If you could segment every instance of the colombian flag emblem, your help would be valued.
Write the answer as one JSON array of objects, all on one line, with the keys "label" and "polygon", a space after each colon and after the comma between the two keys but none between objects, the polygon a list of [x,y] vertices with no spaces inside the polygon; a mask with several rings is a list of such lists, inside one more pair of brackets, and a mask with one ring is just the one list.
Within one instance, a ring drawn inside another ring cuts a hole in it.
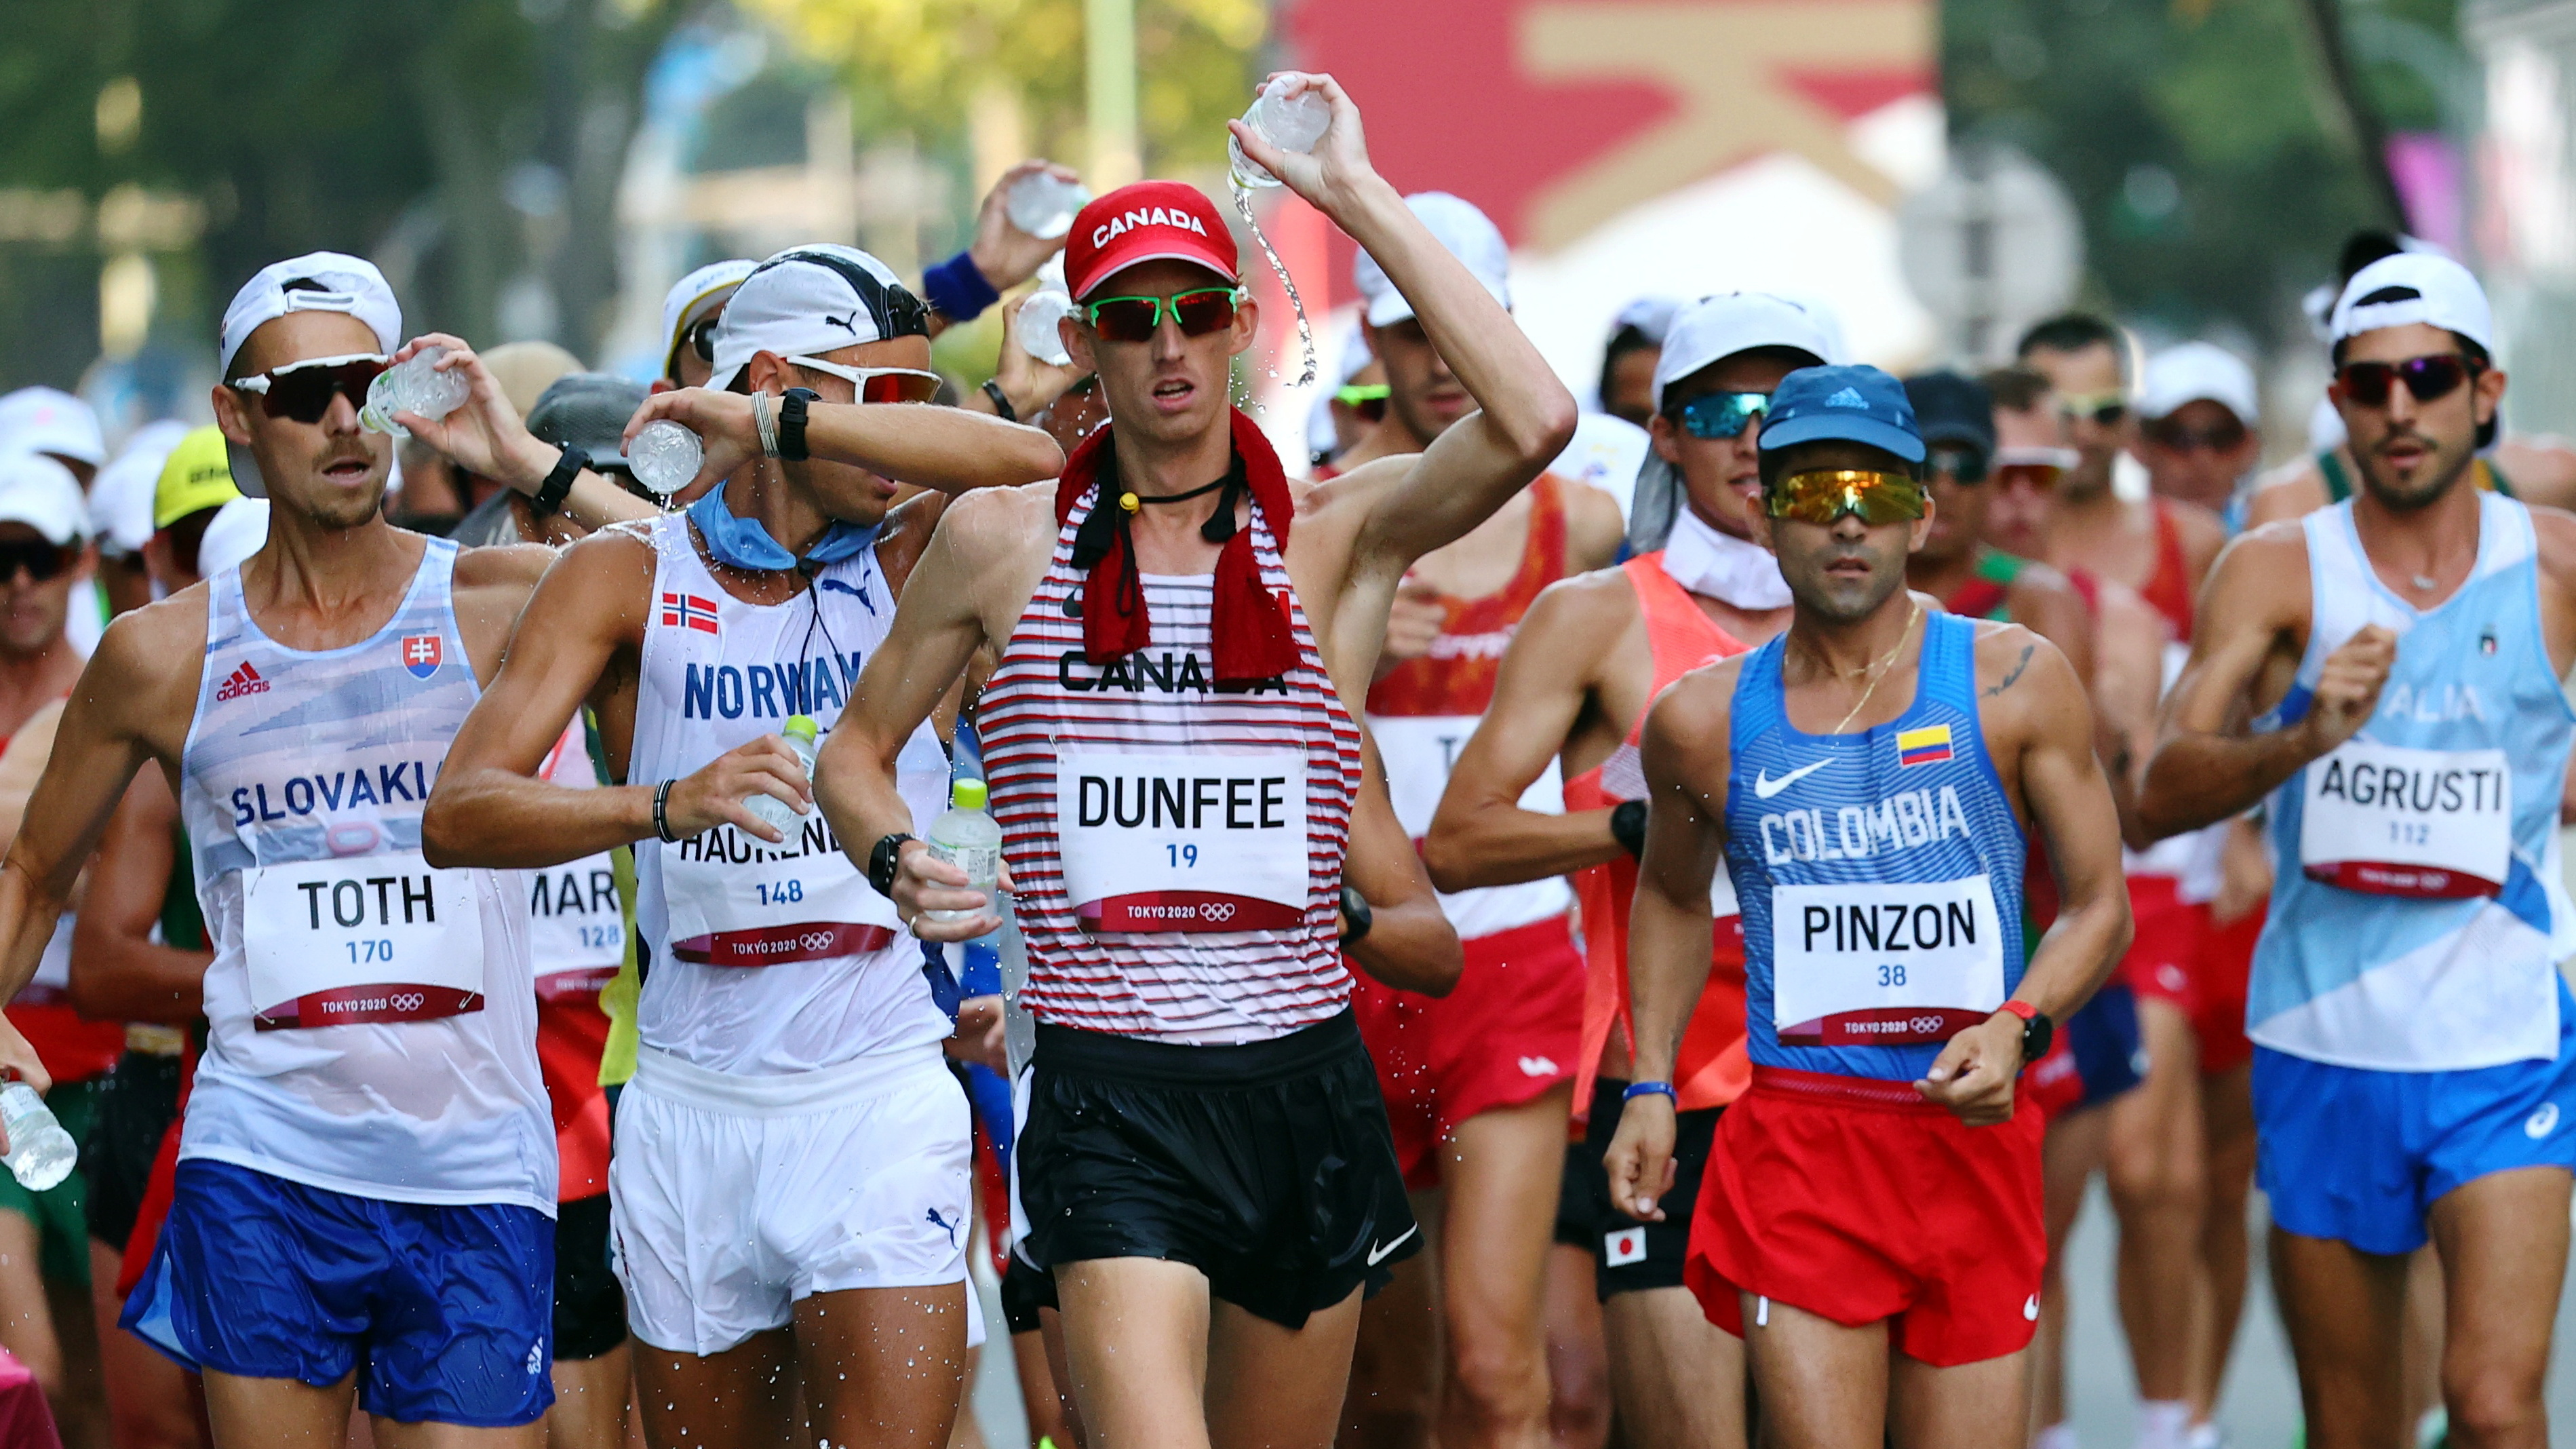
[{"label": "colombian flag emblem", "polygon": [[1953,759],[1951,727],[1945,724],[1900,731],[1896,737],[1900,766],[1907,767],[1945,762]]}]

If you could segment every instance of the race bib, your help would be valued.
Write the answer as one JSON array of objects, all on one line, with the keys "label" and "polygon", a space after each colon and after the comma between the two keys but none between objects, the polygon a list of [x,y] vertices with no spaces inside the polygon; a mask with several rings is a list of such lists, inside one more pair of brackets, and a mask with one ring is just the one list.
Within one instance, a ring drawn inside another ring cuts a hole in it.
[{"label": "race bib", "polygon": [[862,954],[891,945],[901,930],[892,902],[874,890],[847,857],[819,810],[799,818],[786,841],[773,847],[726,823],[661,850],[661,868],[673,958],[725,967],[757,967]]},{"label": "race bib", "polygon": [[1305,921],[1310,889],[1306,755],[1285,749],[1231,754],[1072,752],[1058,758],[1056,800],[1059,847],[1066,892],[1084,929],[1097,934],[1148,932],[1212,932],[1294,929]]},{"label": "race bib", "polygon": [[1989,877],[1981,875],[1946,882],[1773,886],[1774,1025],[1783,1044],[1816,1046],[1909,1045],[1941,1042],[1991,1016],[2005,1001],[2005,943]]},{"label": "race bib", "polygon": [[568,863],[528,872],[532,953],[538,997],[547,1000],[594,995],[614,978],[624,958],[625,930],[611,856],[604,852]]},{"label": "race bib", "polygon": [[483,1009],[484,952],[476,872],[430,869],[416,850],[251,868],[241,872],[244,952],[256,1028],[266,1030],[430,1020]]},{"label": "race bib", "polygon": [[2511,779],[2506,756],[2501,750],[2441,751],[2393,747],[2354,738],[2306,768],[2300,841],[2301,864],[2308,878],[2360,893],[2413,898],[2461,898],[2495,896],[2502,890],[2511,861]]}]

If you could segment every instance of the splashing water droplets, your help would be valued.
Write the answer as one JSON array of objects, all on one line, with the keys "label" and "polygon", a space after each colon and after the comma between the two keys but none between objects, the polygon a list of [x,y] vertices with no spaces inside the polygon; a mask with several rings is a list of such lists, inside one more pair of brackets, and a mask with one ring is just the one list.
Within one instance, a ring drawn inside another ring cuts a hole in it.
[{"label": "splashing water droplets", "polygon": [[[1279,280],[1295,315],[1303,362],[1302,372],[1293,386],[1304,387],[1313,384],[1317,375],[1318,361],[1311,324],[1294,280],[1258,223],[1250,203],[1248,190],[1239,184],[1232,188],[1234,204]],[[1276,378],[1278,374],[1275,366],[1270,369],[1270,377]]]}]

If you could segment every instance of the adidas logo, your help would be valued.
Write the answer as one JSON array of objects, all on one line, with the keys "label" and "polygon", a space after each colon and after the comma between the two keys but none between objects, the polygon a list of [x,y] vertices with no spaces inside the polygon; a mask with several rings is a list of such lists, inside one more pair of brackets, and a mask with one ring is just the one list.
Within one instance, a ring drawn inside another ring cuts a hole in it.
[{"label": "adidas logo", "polygon": [[1856,389],[1847,386],[1827,398],[1824,405],[1828,407],[1867,409],[1868,403]]},{"label": "adidas logo", "polygon": [[271,683],[260,675],[249,661],[244,661],[218,688],[214,699],[219,703],[256,693],[268,692]]}]

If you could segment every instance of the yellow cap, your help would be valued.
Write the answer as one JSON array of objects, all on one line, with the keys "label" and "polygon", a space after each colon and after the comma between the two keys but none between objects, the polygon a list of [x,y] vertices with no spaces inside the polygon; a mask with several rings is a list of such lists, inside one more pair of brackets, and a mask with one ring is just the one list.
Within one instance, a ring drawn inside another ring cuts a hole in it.
[{"label": "yellow cap", "polygon": [[218,427],[207,425],[189,431],[168,456],[155,488],[153,512],[154,530],[165,529],[178,520],[196,512],[216,508],[241,496],[230,472],[226,442]]},{"label": "yellow cap", "polygon": [[952,786],[952,804],[954,808],[966,810],[980,810],[986,808],[988,796],[988,785],[983,779],[964,778],[955,781]]}]

